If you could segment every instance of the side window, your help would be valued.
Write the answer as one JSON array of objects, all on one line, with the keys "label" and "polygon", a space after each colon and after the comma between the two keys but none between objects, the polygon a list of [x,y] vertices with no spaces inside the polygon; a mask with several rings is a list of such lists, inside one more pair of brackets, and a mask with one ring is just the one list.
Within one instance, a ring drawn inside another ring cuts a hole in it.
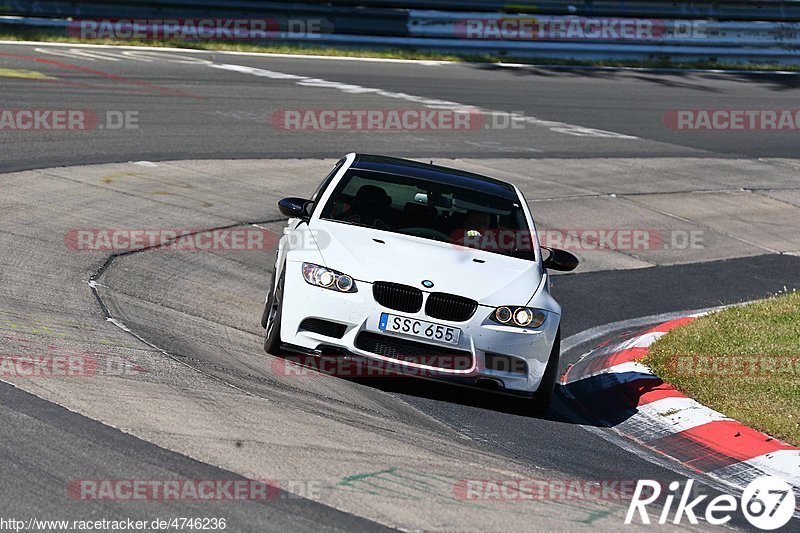
[{"label": "side window", "polygon": [[311,198],[311,202],[316,202],[318,198],[329,185],[341,167],[342,167],[346,160],[344,157],[335,164],[333,168],[329,173],[324,179],[315,192]]}]

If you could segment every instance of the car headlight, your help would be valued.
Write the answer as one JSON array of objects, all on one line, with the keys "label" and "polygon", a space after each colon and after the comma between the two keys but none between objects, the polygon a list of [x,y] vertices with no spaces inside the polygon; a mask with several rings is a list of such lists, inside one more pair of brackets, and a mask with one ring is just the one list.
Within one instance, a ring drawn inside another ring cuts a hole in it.
[{"label": "car headlight", "polygon": [[502,306],[497,308],[490,314],[489,318],[494,321],[504,325],[508,325],[520,327],[525,327],[536,328],[542,325],[546,318],[545,312],[541,310],[532,308],[511,306]]},{"label": "car headlight", "polygon": [[312,285],[337,291],[347,293],[357,292],[356,284],[351,276],[317,265],[309,263],[302,263],[302,270],[303,276],[306,282]]}]

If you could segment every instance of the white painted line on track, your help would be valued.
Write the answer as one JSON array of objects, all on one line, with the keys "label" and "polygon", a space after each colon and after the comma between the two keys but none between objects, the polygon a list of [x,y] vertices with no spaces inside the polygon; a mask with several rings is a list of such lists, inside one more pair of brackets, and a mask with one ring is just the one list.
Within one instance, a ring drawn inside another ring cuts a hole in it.
[{"label": "white painted line on track", "polygon": [[[334,89],[351,94],[371,94],[420,104],[433,109],[457,109],[478,112],[489,115],[506,113],[505,112],[483,109],[476,106],[446,100],[436,99],[380,89],[304,76],[295,75],[253,67],[231,64],[207,63],[209,67],[272,79],[287,80],[293,80],[299,85],[309,87]],[[512,112],[507,114],[512,121],[516,121],[547,128],[553,132],[582,137],[591,137],[638,140],[637,137],[619,133],[580,126],[561,122],[545,120],[534,117]]]},{"label": "white painted line on track", "polygon": [[[208,51],[186,50],[170,48],[163,49],[140,47],[117,47],[123,52],[114,59],[103,53],[89,53],[79,49],[89,47],[98,47],[98,45],[89,45],[77,46],[67,45],[55,50],[49,50],[40,46],[35,49],[39,53],[51,54],[59,56],[71,56],[92,61],[96,59],[117,61],[121,58],[128,58],[142,61],[164,59],[184,63],[197,63],[213,68],[272,79],[291,80],[302,86],[318,88],[330,88],[353,94],[373,94],[420,104],[433,109],[462,109],[489,115],[506,115],[511,121],[545,128],[553,132],[572,136],[629,140],[640,140],[636,136],[561,122],[537,118],[519,113],[484,109],[473,105],[397,92],[334,81],[280,72],[248,66],[213,62],[207,59],[176,56],[168,52],[197,53],[209,54]],[[262,57],[266,54],[251,54]],[[104,49],[115,48],[106,45]],[[1,44],[9,42],[0,40]],[[64,52],[61,48],[69,49]]]},{"label": "white painted line on track", "polygon": [[136,50],[161,51],[200,54],[229,55],[251,57],[263,57],[297,59],[348,61],[382,63],[412,64],[423,66],[440,66],[466,64],[465,62],[441,60],[407,59],[325,55],[235,51],[217,50],[206,50],[186,48],[147,46],[90,44],[84,43],[71,43],[28,41],[0,40],[0,45],[50,46],[72,48],[86,48]]},{"label": "white painted line on track", "polygon": [[240,65],[222,64],[208,63],[208,66],[214,68],[247,74],[260,77],[265,77],[270,79],[291,80],[302,80],[307,78],[302,76],[272,71],[255,67],[244,66]]},{"label": "white painted line on track", "polygon": [[123,58],[111,53],[99,51],[90,51],[78,49],[63,50],[57,49],[50,50],[40,47],[38,47],[33,50],[38,53],[43,53],[62,57],[66,57],[91,61],[99,60],[115,62],[121,61]]}]

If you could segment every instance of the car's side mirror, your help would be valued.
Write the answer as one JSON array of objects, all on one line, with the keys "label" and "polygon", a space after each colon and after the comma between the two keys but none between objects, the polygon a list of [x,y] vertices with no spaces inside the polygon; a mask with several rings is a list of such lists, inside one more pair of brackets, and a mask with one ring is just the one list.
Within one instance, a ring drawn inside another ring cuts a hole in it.
[{"label": "car's side mirror", "polygon": [[569,252],[559,249],[547,247],[542,247],[543,250],[547,250],[549,254],[543,261],[544,268],[560,271],[572,271],[578,266],[579,260],[576,256]]},{"label": "car's side mirror", "polygon": [[289,197],[283,199],[278,202],[279,209],[282,214],[290,218],[308,218],[308,214],[306,210],[306,207],[310,200],[294,197]]}]

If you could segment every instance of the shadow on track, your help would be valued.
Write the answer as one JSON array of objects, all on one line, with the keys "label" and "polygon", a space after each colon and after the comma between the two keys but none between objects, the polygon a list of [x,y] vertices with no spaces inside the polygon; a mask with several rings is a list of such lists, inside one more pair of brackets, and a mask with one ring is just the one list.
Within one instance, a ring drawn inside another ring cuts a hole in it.
[{"label": "shadow on track", "polygon": [[629,70],[588,66],[571,65],[557,66],[540,66],[532,65],[524,67],[510,68],[494,64],[474,63],[468,65],[476,70],[510,72],[519,77],[527,76],[543,78],[558,78],[619,80],[630,79],[671,87],[677,87],[707,92],[723,92],[711,86],[710,82],[724,81],[742,83],[750,85],[758,84],[769,90],[782,91],[800,88],[800,72],[785,74],[758,71],[746,72],[733,70],[729,72],[670,68],[667,63],[663,66],[643,67],[639,70]]},{"label": "shadow on track", "polygon": [[[352,381],[390,393],[407,395],[431,400],[472,407],[519,416],[538,418],[560,422],[571,422],[552,408],[545,414],[535,414],[528,399],[500,394],[477,388],[459,386],[444,382],[403,377],[401,378],[382,378],[356,379]],[[561,395],[559,386],[556,394]]]}]

